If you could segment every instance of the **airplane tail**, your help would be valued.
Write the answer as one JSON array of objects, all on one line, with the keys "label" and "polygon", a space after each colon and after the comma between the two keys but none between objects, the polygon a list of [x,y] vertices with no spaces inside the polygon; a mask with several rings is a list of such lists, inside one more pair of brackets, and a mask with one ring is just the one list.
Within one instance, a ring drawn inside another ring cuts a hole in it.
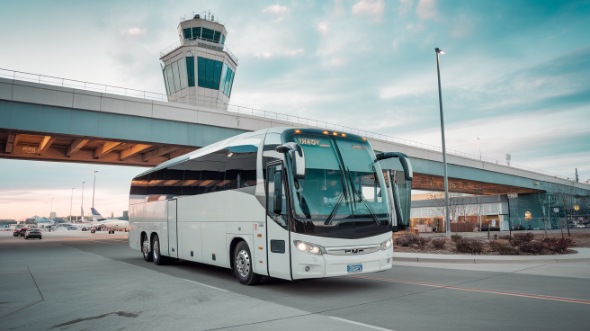
[{"label": "airplane tail", "polygon": [[93,221],[94,222],[99,222],[106,219],[94,208],[91,208],[92,215]]}]

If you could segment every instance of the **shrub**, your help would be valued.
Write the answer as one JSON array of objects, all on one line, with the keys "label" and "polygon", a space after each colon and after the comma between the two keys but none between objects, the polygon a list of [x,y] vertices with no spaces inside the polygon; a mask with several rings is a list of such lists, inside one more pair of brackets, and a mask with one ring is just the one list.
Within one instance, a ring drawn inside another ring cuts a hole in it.
[{"label": "shrub", "polygon": [[510,244],[508,240],[504,240],[500,239],[501,240],[495,240],[490,242],[490,247],[493,251],[497,252],[501,255],[519,255],[519,250],[512,246]]},{"label": "shrub", "polygon": [[430,242],[430,238],[420,237],[418,237],[417,240],[417,242],[413,245],[416,246],[420,249],[424,249],[429,242]]},{"label": "shrub", "polygon": [[544,245],[546,250],[555,253],[563,254],[563,253],[567,252],[568,249],[573,246],[574,242],[571,238],[544,238],[542,242]]},{"label": "shrub", "polygon": [[463,239],[456,241],[456,251],[460,253],[479,254],[481,254],[483,250],[483,246],[481,242],[473,239]]},{"label": "shrub", "polygon": [[524,253],[535,254],[535,255],[542,254],[545,252],[545,245],[542,241],[532,240],[531,241],[519,243],[521,244],[518,247],[519,250]]},{"label": "shrub", "polygon": [[500,235],[498,238],[498,239],[503,240],[510,240],[510,235]]},{"label": "shrub", "polygon": [[431,246],[436,249],[443,250],[445,249],[445,245],[446,241],[444,238],[435,238],[430,241]]},{"label": "shrub", "polygon": [[403,247],[410,247],[414,245],[417,245],[420,241],[418,236],[410,233],[404,233],[399,236],[395,238],[395,244],[399,245]]},{"label": "shrub", "polygon": [[534,238],[534,234],[529,232],[525,233],[522,233],[514,234],[511,244],[514,246],[519,246],[524,243],[527,243],[533,240]]},{"label": "shrub", "polygon": [[461,235],[459,234],[452,234],[451,236],[451,240],[456,243],[457,242],[462,240],[463,239]]}]

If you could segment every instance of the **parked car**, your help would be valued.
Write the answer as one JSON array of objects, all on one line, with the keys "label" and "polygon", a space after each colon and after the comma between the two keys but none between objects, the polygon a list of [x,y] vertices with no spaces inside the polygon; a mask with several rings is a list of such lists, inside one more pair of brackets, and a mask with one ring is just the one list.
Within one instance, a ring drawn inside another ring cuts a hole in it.
[{"label": "parked car", "polygon": [[25,234],[28,229],[26,228],[22,228],[18,229],[15,229],[13,232],[13,236],[16,237],[23,236],[23,238]]},{"label": "parked car", "polygon": [[42,239],[42,232],[38,229],[30,229],[25,232],[24,237],[25,239],[34,238]]}]

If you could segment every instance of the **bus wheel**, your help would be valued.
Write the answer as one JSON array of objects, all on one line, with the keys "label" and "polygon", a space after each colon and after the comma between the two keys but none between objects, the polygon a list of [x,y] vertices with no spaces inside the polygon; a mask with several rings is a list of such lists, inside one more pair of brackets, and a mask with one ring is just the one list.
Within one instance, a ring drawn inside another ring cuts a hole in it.
[{"label": "bus wheel", "polygon": [[159,240],[158,236],[156,235],[153,240],[152,244],[153,252],[152,250],[153,257],[153,261],[156,265],[160,265],[165,264],[166,260],[166,258],[161,255]]},{"label": "bus wheel", "polygon": [[248,245],[244,241],[240,241],[237,245],[234,252],[234,265],[235,273],[240,283],[247,285],[255,285],[261,280],[261,276],[253,273],[252,257]]},{"label": "bus wheel", "polygon": [[142,250],[143,256],[145,261],[150,262],[153,260],[153,253],[151,249],[149,239],[148,241],[147,236],[144,235],[142,238]]}]

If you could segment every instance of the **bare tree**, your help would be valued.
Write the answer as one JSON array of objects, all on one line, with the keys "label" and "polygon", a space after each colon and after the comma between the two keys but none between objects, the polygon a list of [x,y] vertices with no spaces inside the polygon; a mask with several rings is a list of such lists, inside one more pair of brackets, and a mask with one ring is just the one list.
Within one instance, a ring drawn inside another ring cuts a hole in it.
[{"label": "bare tree", "polygon": [[551,211],[550,209],[554,203],[555,199],[554,198],[551,194],[544,192],[545,193],[540,193],[536,194],[536,199],[538,204],[541,205],[542,214],[543,214],[542,220],[544,229],[544,234],[546,239],[548,236],[547,229],[547,225],[550,221],[550,217]]}]

